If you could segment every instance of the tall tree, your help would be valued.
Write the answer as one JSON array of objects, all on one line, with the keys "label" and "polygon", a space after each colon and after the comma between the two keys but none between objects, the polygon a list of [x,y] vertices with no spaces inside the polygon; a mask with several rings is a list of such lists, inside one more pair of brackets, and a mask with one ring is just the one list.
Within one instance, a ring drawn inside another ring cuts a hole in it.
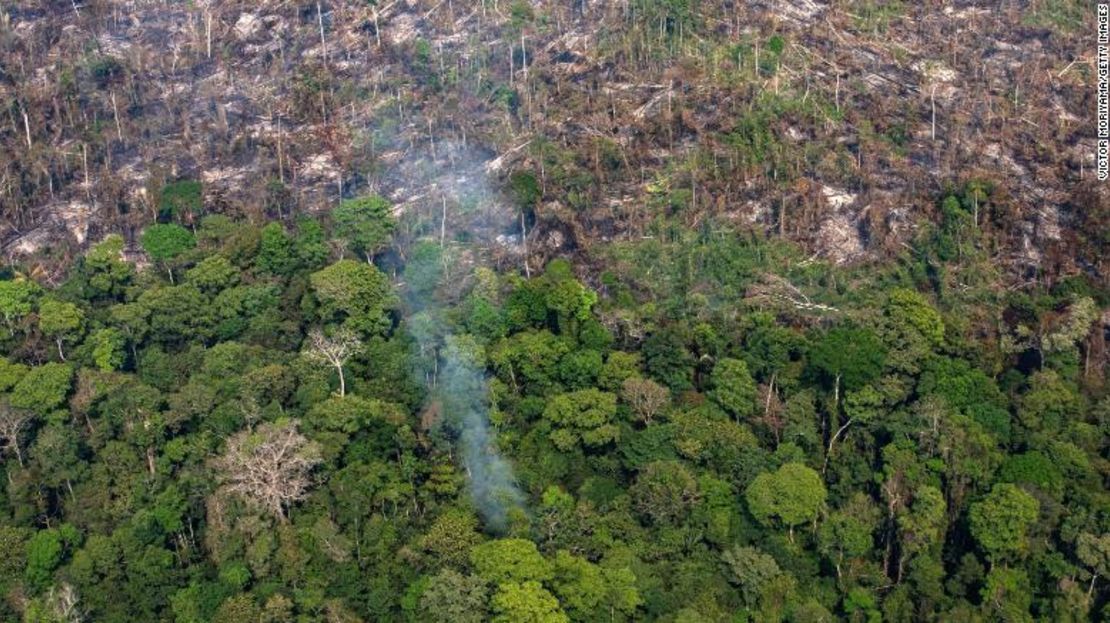
[{"label": "tall tree", "polygon": [[774,472],[761,474],[754,479],[745,492],[745,497],[749,510],[758,521],[767,525],[780,525],[787,528],[792,541],[795,526],[810,522],[815,522],[824,508],[827,495],[825,485],[816,471],[800,463],[786,463]]},{"label": "tall tree", "polygon": [[992,561],[1003,560],[1013,554],[1019,554],[1027,548],[1027,540],[1029,528],[1037,518],[1040,508],[1039,502],[1032,496],[1013,484],[1001,483],[994,486],[989,494],[982,500],[971,505],[969,517],[972,534],[987,553]]},{"label": "tall tree", "polygon": [[285,420],[274,423],[263,423],[253,430],[242,431],[229,438],[224,454],[216,460],[215,465],[228,491],[237,494],[254,503],[282,521],[286,521],[286,507],[305,498],[312,483],[311,471],[321,460],[318,446],[300,434],[296,420]]},{"label": "tall tree", "polygon": [[631,408],[644,425],[650,425],[663,408],[667,405],[670,399],[670,392],[663,386],[651,380],[637,377],[633,377],[624,380],[621,386],[621,397]]},{"label": "tall tree", "polygon": [[379,333],[388,328],[390,320],[385,312],[394,305],[395,300],[386,277],[374,266],[348,260],[341,260],[309,276],[311,284],[321,304],[321,318],[328,322],[335,321],[344,323],[353,329],[365,333]]},{"label": "tall tree", "polygon": [[0,442],[3,442],[2,451],[14,453],[21,468],[25,466],[22,448],[24,432],[34,417],[30,411],[14,408],[9,405],[7,401],[0,401]]},{"label": "tall tree", "polygon": [[613,421],[616,411],[616,396],[593,388],[558,395],[552,398],[545,409],[543,415],[553,426],[551,437],[553,443],[561,450],[568,451],[578,446],[599,447],[617,440],[620,432],[619,428]]},{"label": "tall tree", "polygon": [[173,260],[195,246],[195,238],[190,231],[176,224],[155,224],[146,228],[142,235],[141,242],[144,249],[153,260],[163,265],[167,272],[171,283],[174,283]]},{"label": "tall tree", "polygon": [[318,363],[330,365],[336,369],[340,383],[340,396],[346,396],[346,385],[343,367],[347,360],[362,350],[363,346],[362,342],[354,331],[346,328],[341,328],[335,331],[329,336],[324,334],[323,330],[315,328],[310,330],[304,347],[303,354],[308,360]]},{"label": "tall tree", "polygon": [[385,199],[376,195],[353,199],[342,200],[339,206],[333,210],[332,215],[337,236],[348,241],[351,250],[364,256],[367,262],[371,264],[373,256],[388,242],[395,227],[395,222],[392,216],[390,203]]},{"label": "tall tree", "polygon": [[725,358],[719,361],[713,370],[711,379],[713,387],[711,394],[713,399],[739,422],[751,416],[756,407],[757,388],[745,362],[738,359]]},{"label": "tall tree", "polygon": [[72,340],[82,327],[84,320],[84,315],[80,308],[71,303],[50,298],[46,298],[39,305],[39,326],[43,333],[55,340],[59,357],[62,361],[66,360],[63,345],[65,341]]},{"label": "tall tree", "polygon": [[0,280],[0,312],[8,328],[10,335],[14,335],[16,323],[33,310],[35,299],[41,290],[35,282],[22,278],[10,280]]}]

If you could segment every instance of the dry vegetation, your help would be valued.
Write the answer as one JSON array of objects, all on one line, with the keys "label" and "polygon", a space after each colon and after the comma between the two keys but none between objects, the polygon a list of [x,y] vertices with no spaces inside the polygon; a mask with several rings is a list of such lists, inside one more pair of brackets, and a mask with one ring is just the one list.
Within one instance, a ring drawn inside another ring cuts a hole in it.
[{"label": "dry vegetation", "polygon": [[541,196],[529,210],[533,255],[588,248],[591,241],[656,234],[662,219],[691,226],[728,219],[794,239],[835,263],[884,255],[901,249],[922,219],[938,220],[937,197],[974,180],[994,186],[989,211],[975,218],[995,242],[995,261],[1019,277],[1093,272],[1103,278],[1099,240],[1090,237],[1107,200],[1093,189],[1091,58],[1081,35],[1093,21],[1075,0],[1020,2],[947,2],[652,0],[549,2],[402,0],[373,2],[201,1],[192,3],[109,0],[70,3],[31,0],[4,4],[0,26],[0,92],[6,113],[0,127],[0,194],[6,257],[30,253],[64,260],[75,246],[114,230],[131,237],[166,208],[165,184],[190,179],[202,183],[204,211],[243,214],[258,220],[326,209],[343,197],[378,191],[411,213],[438,219],[439,203],[427,187],[448,171],[485,169],[505,187],[514,171],[538,183]]}]

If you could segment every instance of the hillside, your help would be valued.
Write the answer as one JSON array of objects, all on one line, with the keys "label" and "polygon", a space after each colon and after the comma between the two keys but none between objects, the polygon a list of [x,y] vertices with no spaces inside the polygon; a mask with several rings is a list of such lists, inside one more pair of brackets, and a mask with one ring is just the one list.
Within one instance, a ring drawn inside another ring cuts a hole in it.
[{"label": "hillside", "polygon": [[572,623],[1090,622],[1110,619],[1110,193],[1095,178],[1094,11],[1078,0],[913,2],[897,0],[409,0],[312,1],[24,0],[0,5],[0,243],[0,620],[30,623]]},{"label": "hillside", "polygon": [[[271,218],[325,210],[342,198],[377,191],[411,213],[436,209],[434,177],[453,174],[459,163],[488,166],[494,189],[505,190],[511,173],[528,173],[539,181],[534,252],[549,255],[590,246],[593,241],[646,235],[667,217],[685,223],[732,222],[781,235],[836,263],[888,257],[910,241],[922,221],[939,221],[938,199],[945,189],[978,182],[993,188],[991,206],[975,218],[992,238],[994,259],[1018,277],[1105,273],[1091,226],[1106,216],[1105,197],[1094,188],[1091,71],[1083,33],[1092,31],[1093,16],[1067,0],[993,5],[791,1],[743,3],[640,0],[629,2],[515,3],[488,0],[471,5],[461,2],[299,3],[25,2],[4,11],[2,78],[11,121],[1,129],[7,254],[24,254],[48,244],[59,253],[115,230],[131,238],[164,207],[165,184],[186,179],[202,183],[205,211]],[[466,146],[456,158],[443,144]]]}]

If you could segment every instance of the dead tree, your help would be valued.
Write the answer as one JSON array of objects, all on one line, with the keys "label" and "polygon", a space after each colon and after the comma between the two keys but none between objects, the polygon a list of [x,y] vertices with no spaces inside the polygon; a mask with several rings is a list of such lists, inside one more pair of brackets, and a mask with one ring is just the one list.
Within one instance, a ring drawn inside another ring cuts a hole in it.
[{"label": "dead tree", "polygon": [[621,397],[626,401],[644,424],[651,424],[655,416],[666,406],[670,399],[669,391],[664,387],[649,379],[629,378],[622,385]]},{"label": "dead tree", "polygon": [[87,620],[81,610],[79,602],[79,597],[73,586],[67,583],[63,583],[58,587],[51,587],[46,596],[48,605],[54,616],[53,620],[63,623],[80,623]]},{"label": "dead tree", "polygon": [[340,382],[340,396],[345,396],[345,378],[343,370],[343,366],[348,359],[362,350],[362,342],[354,332],[348,329],[341,329],[337,331],[330,337],[325,335],[322,330],[316,328],[309,331],[306,347],[303,354],[309,361],[322,364],[328,364],[334,367],[338,374]]},{"label": "dead tree", "polygon": [[286,521],[286,507],[305,498],[312,483],[310,472],[321,460],[319,447],[298,432],[295,419],[277,423],[263,423],[253,431],[247,430],[239,432],[228,440],[225,454],[215,462],[225,484],[225,489],[242,497],[274,515],[280,521]]},{"label": "dead tree", "polygon": [[21,435],[32,419],[32,414],[27,411],[13,408],[5,402],[0,404],[0,439],[3,443],[0,450],[4,452],[13,451],[21,467],[25,467],[21,446]]}]

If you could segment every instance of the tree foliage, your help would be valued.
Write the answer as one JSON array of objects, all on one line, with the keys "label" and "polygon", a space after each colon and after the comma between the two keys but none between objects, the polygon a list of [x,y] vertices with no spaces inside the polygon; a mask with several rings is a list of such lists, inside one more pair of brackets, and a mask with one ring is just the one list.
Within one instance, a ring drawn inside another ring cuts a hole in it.
[{"label": "tree foliage", "polygon": [[[132,266],[121,238],[108,237],[52,284],[31,269],[0,281],[0,461],[7,484],[0,499],[0,616],[0,620],[176,621],[855,621],[1100,620],[1110,591],[1104,478],[1110,408],[1095,313],[1107,299],[1092,287],[986,292],[966,273],[967,289],[923,294],[925,282],[893,265],[877,284],[861,278],[873,267],[833,267],[773,243],[708,227],[699,237],[661,230],[622,247],[600,267],[553,260],[541,271],[533,252],[526,274],[468,266],[481,256],[430,234],[412,246],[392,244],[389,232],[418,237],[434,231],[415,214],[384,230],[355,213],[258,225],[214,214],[168,237],[190,241],[154,258],[157,270]],[[973,218],[952,229],[954,259],[980,253]],[[558,159],[539,164],[546,195],[558,188]],[[516,10],[522,29],[541,28],[547,16],[535,6],[532,19]],[[493,472],[474,462],[497,451],[502,460]],[[524,204],[527,227],[549,207]],[[761,43],[760,54],[789,55],[783,44]],[[620,162],[599,145],[599,168]],[[776,162],[772,141],[762,165]]]}]

